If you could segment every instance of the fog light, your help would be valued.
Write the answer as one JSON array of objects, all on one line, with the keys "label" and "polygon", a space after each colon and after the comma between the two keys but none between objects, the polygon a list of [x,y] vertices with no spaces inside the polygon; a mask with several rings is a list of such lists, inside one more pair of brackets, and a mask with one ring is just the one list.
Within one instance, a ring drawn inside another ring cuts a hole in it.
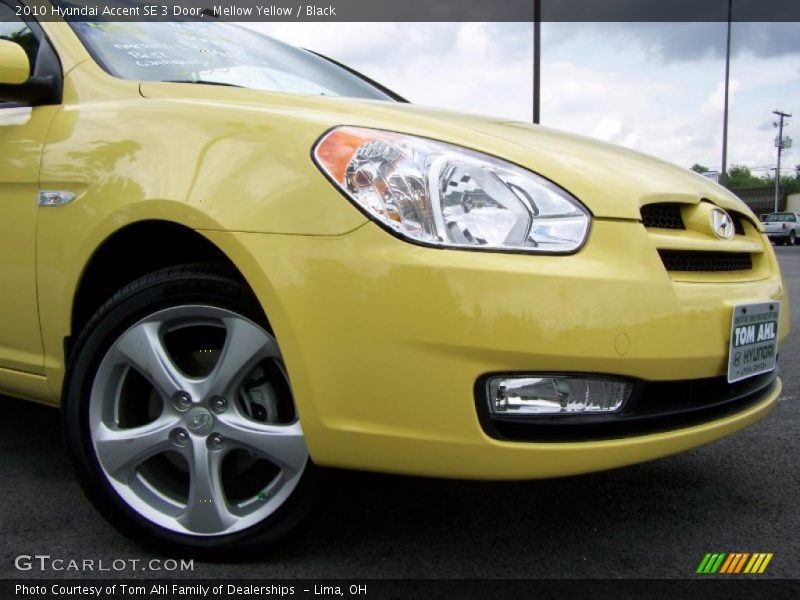
[{"label": "fog light", "polygon": [[619,411],[633,390],[633,384],[622,380],[560,376],[499,376],[488,379],[487,388],[490,411],[495,414],[510,415],[586,414],[601,414]]}]

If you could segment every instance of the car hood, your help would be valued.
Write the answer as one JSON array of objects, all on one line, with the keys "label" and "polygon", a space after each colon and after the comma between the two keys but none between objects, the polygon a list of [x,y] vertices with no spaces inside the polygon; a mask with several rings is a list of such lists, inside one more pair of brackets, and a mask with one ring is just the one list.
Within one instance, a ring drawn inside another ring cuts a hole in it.
[{"label": "car hood", "polygon": [[[745,213],[756,219],[740,199],[721,186],[682,167],[627,149],[588,138],[540,126],[399,103],[279,93],[229,87],[153,82],[143,82],[140,86],[141,96],[157,100],[211,106],[222,111],[248,112],[255,125],[274,112],[285,118],[288,114],[303,122],[305,132],[310,124],[317,137],[336,125],[351,125],[377,128],[422,136],[466,147],[511,161],[550,179],[577,197],[599,218],[640,219],[640,206],[654,202],[698,203],[705,198],[724,208]],[[298,136],[297,143],[307,144],[309,151],[313,142]]]}]

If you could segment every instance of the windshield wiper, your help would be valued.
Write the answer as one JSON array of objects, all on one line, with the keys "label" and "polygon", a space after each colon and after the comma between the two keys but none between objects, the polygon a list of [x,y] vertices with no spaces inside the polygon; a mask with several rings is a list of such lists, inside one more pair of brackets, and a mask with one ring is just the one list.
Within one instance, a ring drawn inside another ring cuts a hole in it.
[{"label": "windshield wiper", "polygon": [[171,83],[201,84],[206,85],[211,85],[231,87],[244,88],[244,86],[239,85],[230,83],[202,80],[162,80],[162,82]]}]

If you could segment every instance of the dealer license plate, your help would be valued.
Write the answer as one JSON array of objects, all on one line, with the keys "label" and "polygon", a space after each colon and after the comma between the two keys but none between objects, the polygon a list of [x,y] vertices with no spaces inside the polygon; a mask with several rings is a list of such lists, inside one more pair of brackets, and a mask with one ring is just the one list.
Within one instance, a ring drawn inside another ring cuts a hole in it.
[{"label": "dealer license plate", "polygon": [[780,302],[766,302],[762,303],[738,305],[734,307],[732,322],[727,379],[731,383],[771,371],[776,369],[778,329]]}]

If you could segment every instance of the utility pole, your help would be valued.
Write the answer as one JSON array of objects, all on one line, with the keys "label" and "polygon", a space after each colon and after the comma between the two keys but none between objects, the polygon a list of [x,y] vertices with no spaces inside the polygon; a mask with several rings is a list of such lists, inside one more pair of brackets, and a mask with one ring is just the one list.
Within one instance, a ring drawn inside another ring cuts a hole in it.
[{"label": "utility pole", "polygon": [[541,40],[541,0],[534,0],[534,23],[533,56],[533,124],[540,124],[540,101],[541,97],[540,88],[540,62]]},{"label": "utility pole", "polygon": [[780,180],[781,156],[784,145],[783,133],[784,119],[792,116],[791,114],[776,110],[772,112],[778,117],[778,122],[773,123],[779,130],[778,136],[776,140],[777,152],[777,162],[775,188],[775,203],[774,212],[779,212],[779,194]]},{"label": "utility pole", "polygon": [[729,94],[730,62],[731,38],[732,16],[732,0],[728,0],[727,38],[726,45],[725,71],[724,88],[724,103],[722,149],[722,163],[719,183],[726,186],[727,180],[727,148],[728,128]]}]

